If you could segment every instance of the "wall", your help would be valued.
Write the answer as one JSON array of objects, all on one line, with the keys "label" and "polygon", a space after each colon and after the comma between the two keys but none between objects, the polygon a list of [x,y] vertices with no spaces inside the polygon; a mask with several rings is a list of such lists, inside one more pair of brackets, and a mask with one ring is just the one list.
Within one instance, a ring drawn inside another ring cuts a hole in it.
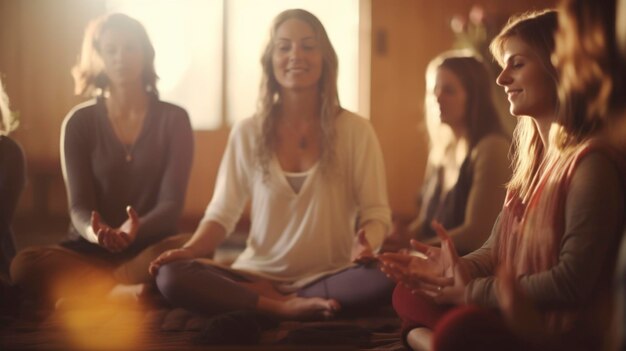
[{"label": "wall", "polygon": [[[70,108],[82,100],[72,95],[72,83],[69,71],[77,56],[84,27],[90,19],[102,13],[104,8],[103,0],[0,0],[0,69],[14,109],[20,112],[22,124],[14,136],[22,145],[28,157],[29,177],[27,188],[21,199],[19,215],[25,217],[49,215],[66,216],[65,192],[60,173],[58,143],[62,119]],[[449,48],[454,40],[448,22],[456,13],[467,14],[474,3],[486,7],[489,13],[506,17],[512,13],[532,8],[541,8],[555,2],[546,0],[524,0],[512,1],[490,0],[473,1],[459,0],[436,1],[432,0],[371,0],[372,15],[371,102],[370,110],[371,120],[380,139],[386,162],[390,202],[395,213],[403,217],[410,217],[415,211],[414,198],[421,183],[426,159],[427,143],[425,133],[419,126],[422,120],[422,99],[424,95],[424,71],[429,60],[437,54]],[[185,210],[185,218],[194,225],[210,199],[217,170],[228,134],[227,128],[222,130],[195,132],[196,150]]]},{"label": "wall", "polygon": [[428,62],[438,54],[451,48],[454,38],[449,23],[455,14],[467,14],[475,3],[486,9],[487,15],[504,21],[511,14],[532,9],[540,9],[554,5],[555,1],[539,0],[508,1],[494,0],[482,0],[478,1],[458,0],[437,1],[429,0],[372,0],[372,41],[371,110],[372,122],[379,136],[385,158],[391,207],[398,216],[403,217],[412,216],[415,212],[415,198],[422,180],[426,163],[428,142],[425,130],[422,126],[423,117],[424,75]]}]

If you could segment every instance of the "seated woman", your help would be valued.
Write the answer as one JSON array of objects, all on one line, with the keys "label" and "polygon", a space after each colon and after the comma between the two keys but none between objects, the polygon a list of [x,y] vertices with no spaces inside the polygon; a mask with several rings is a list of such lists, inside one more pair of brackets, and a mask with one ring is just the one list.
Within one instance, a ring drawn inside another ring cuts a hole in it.
[{"label": "seated woman", "polygon": [[86,287],[96,285],[106,291],[119,284],[129,285],[149,282],[148,264],[166,249],[180,246],[188,237],[177,235],[177,222],[182,211],[192,162],[193,136],[188,115],[182,108],[159,100],[156,85],[157,76],[154,67],[154,49],[143,26],[136,20],[122,14],[111,14],[93,21],[86,31],[80,60],[73,70],[77,94],[96,95],[95,99],[77,106],[67,116],[62,126],[61,145],[61,162],[69,203],[71,222],[68,240],[54,246],[28,248],[17,255],[11,267],[11,276],[27,295],[53,301],[71,294],[84,295]]},{"label": "seated woman", "polygon": [[[437,220],[450,230],[450,236],[460,254],[466,254],[478,248],[487,240],[488,233],[498,214],[505,195],[505,184],[511,178],[508,158],[509,142],[500,123],[491,92],[491,77],[485,65],[477,58],[465,55],[461,52],[449,52],[436,57],[429,65],[427,71],[427,94],[425,99],[427,120],[431,143],[425,179],[420,198],[419,215],[409,226],[409,233],[393,233],[405,237],[406,246],[409,237],[431,244],[439,243],[439,238],[431,227],[431,221]],[[438,116],[440,122],[433,120]]]},{"label": "seated woman", "polygon": [[19,198],[25,184],[25,158],[22,150],[18,144],[8,136],[10,133],[17,128],[18,122],[15,118],[9,107],[9,101],[2,82],[0,80],[0,200],[0,243],[0,279],[3,284],[9,282],[9,271],[10,263],[16,253],[16,249],[11,225],[12,219],[16,209]]},{"label": "seated woman", "polygon": [[[621,16],[618,10],[620,1],[612,0],[599,3],[580,0],[562,0],[559,6],[559,29],[556,36],[556,45],[555,56],[558,70],[561,74],[560,93],[562,104],[568,107],[560,120],[566,128],[575,120],[585,121],[590,129],[602,129],[596,133],[602,133],[600,137],[613,143],[624,157],[626,152],[626,83],[623,78],[626,67],[626,1],[621,1]],[[510,270],[500,272],[499,278],[502,283],[498,286],[499,305],[511,329],[524,339],[543,349],[564,349],[572,346],[559,335],[550,334],[534,305],[534,302],[520,285]],[[626,231],[623,231],[621,237],[620,261],[616,265],[618,275],[616,283],[619,293],[616,301],[619,305],[612,307],[608,303],[600,326],[605,327],[612,314],[617,317],[617,329],[606,328],[603,333],[608,336],[605,340],[598,340],[595,348],[599,350],[623,350],[626,345],[623,340],[624,334],[624,284],[626,280]],[[605,40],[608,38],[619,39],[621,34],[621,40]],[[623,51],[622,56],[619,55],[621,44]],[[581,42],[591,44],[580,46]],[[611,344],[603,343],[609,339]],[[622,182],[622,191],[626,190]],[[623,27],[620,32],[620,22]]]},{"label": "seated woman", "polygon": [[515,134],[517,148],[514,174],[508,185],[506,201],[489,239],[482,248],[460,259],[455,253],[454,245],[441,226],[436,226],[443,241],[441,249],[413,242],[414,247],[426,255],[426,259],[400,254],[383,254],[384,270],[398,281],[393,299],[395,309],[405,322],[408,344],[414,349],[456,350],[465,348],[491,350],[529,350],[534,346],[507,328],[500,314],[494,311],[500,298],[496,289],[502,283],[496,275],[497,267],[508,267],[515,279],[538,308],[547,330],[569,341],[568,345],[587,350],[597,349],[610,320],[605,317],[610,296],[611,268],[614,264],[616,247],[624,224],[624,176],[619,167],[622,160],[602,138],[597,137],[603,121],[577,118],[567,109],[559,111],[558,78],[550,59],[555,44],[553,34],[557,28],[557,14],[554,10],[528,14],[512,19],[492,43],[491,50],[504,68],[497,81],[508,94],[511,113],[519,118]]},{"label": "seated woman", "polygon": [[[166,252],[153,262],[151,268],[160,291],[172,304],[206,314],[243,310],[260,312],[284,319],[333,317],[340,308],[348,310],[389,300],[394,284],[373,265],[354,265],[354,262],[368,262],[382,242],[390,224],[390,218],[382,153],[374,131],[367,120],[341,108],[337,91],[337,56],[322,24],[314,15],[300,8],[281,12],[274,20],[269,41],[262,56],[263,76],[257,113],[252,117],[242,120],[233,127],[219,171],[212,199],[194,235],[182,248]],[[206,258],[234,228],[249,199],[251,203],[251,226],[245,250],[230,267],[224,267]]]}]

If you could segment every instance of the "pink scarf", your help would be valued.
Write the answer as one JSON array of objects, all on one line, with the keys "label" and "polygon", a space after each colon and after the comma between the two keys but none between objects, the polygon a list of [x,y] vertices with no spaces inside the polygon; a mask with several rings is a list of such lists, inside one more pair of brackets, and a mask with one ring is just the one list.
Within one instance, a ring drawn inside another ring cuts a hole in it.
[{"label": "pink scarf", "polygon": [[[605,143],[593,139],[587,141],[576,147],[560,153],[558,157],[549,157],[540,169],[539,177],[527,205],[514,193],[508,191],[500,220],[499,233],[494,252],[496,261],[500,264],[506,264],[514,269],[517,276],[529,275],[549,270],[558,263],[561,240],[564,234],[565,226],[565,204],[570,184],[576,169],[583,157],[593,151],[598,151],[609,156],[624,172],[623,159],[615,150]],[[576,311],[560,311],[546,311],[545,316],[548,327],[554,331],[565,331],[571,329],[573,323],[577,317]]]}]

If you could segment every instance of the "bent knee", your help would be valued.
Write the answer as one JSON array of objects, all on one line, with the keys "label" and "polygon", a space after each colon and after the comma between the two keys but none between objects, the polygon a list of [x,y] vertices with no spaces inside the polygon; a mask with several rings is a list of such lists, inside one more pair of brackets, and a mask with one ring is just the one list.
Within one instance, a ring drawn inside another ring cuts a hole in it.
[{"label": "bent knee", "polygon": [[194,276],[189,273],[195,261],[190,260],[186,260],[184,261],[180,261],[169,263],[159,267],[158,272],[155,278],[156,284],[161,294],[169,300],[177,300],[182,294],[186,290],[186,286]]},{"label": "bent knee", "polygon": [[43,266],[42,261],[47,254],[49,249],[44,247],[31,247],[20,251],[17,254],[13,259],[10,266],[10,275],[13,283],[19,285],[23,285],[28,281],[39,276]]},{"label": "bent knee", "polygon": [[25,294],[30,297],[35,297],[45,293],[51,281],[57,267],[49,262],[49,258],[54,255],[54,249],[47,247],[30,247],[18,252],[12,261],[10,267],[10,275],[12,283],[20,287]]}]

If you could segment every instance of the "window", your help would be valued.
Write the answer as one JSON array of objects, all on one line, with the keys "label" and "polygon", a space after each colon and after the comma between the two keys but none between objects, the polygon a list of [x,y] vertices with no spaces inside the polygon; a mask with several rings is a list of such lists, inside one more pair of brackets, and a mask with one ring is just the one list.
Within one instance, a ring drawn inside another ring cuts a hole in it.
[{"label": "window", "polygon": [[369,53],[362,43],[369,43],[369,35],[361,19],[366,2],[362,0],[266,0],[107,0],[107,11],[125,13],[141,21],[147,29],[156,51],[155,67],[160,78],[158,86],[162,99],[178,104],[186,108],[190,115],[194,129],[217,129],[225,123],[230,125],[238,120],[252,115],[255,110],[261,75],[260,57],[267,40],[272,19],[282,10],[290,8],[303,8],[315,14],[323,23],[339,57],[339,94],[342,105],[346,108],[367,116],[368,90],[363,91],[363,84],[369,85],[368,75],[361,73],[369,70]]}]

